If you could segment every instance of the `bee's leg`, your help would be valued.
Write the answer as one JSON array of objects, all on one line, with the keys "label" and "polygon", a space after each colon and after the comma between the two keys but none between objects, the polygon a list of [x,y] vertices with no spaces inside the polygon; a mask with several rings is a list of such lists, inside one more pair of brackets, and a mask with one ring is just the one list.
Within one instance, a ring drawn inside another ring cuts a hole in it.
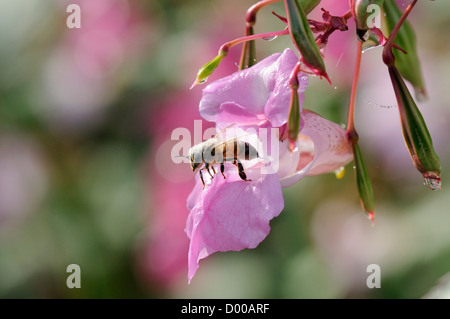
[{"label": "bee's leg", "polygon": [[223,162],[221,163],[220,164],[220,169],[222,176],[223,174],[224,179],[226,179],[226,176],[224,174],[225,167]]},{"label": "bee's leg", "polygon": [[206,169],[212,179],[214,177],[211,173],[209,169],[211,167],[212,169],[212,166],[211,166],[207,163],[206,162],[204,168]]},{"label": "bee's leg", "polygon": [[240,176],[242,180],[247,181],[252,181],[249,179],[247,179],[244,169],[243,165],[242,164],[239,160],[235,158],[233,164],[237,166],[238,167],[238,171],[239,175]]},{"label": "bee's leg", "polygon": [[205,187],[205,183],[203,177],[202,170],[205,168],[203,168],[199,170],[199,173],[201,181],[203,185],[203,190]]},{"label": "bee's leg", "polygon": [[214,166],[210,165],[212,166],[210,166],[214,174],[215,176],[216,174],[216,170],[215,172]]}]

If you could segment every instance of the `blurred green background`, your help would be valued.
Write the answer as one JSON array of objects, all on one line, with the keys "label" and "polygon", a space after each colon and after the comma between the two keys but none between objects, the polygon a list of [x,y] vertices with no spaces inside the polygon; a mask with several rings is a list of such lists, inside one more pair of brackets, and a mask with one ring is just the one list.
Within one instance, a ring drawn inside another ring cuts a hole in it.
[{"label": "blurred green background", "polygon": [[[333,174],[306,178],[285,191],[285,210],[271,224],[271,233],[256,249],[215,254],[202,262],[191,284],[187,285],[187,238],[183,230],[188,212],[184,202],[195,182],[189,166],[170,162],[171,132],[178,127],[193,128],[193,121],[201,119],[197,110],[202,88],[188,89],[199,67],[215,56],[221,43],[243,35],[245,11],[255,1],[245,0],[84,0],[1,0],[0,9],[0,298],[403,298],[420,298],[427,294],[450,269],[450,194],[447,185],[449,150],[449,103],[450,45],[445,34],[450,26],[448,1],[420,2],[410,18],[416,32],[429,99],[419,103],[442,163],[443,189],[437,193],[426,189],[403,144],[396,103],[379,48],[364,53],[356,116],[361,145],[372,177],[376,200],[375,228],[371,226],[360,207],[351,163],[343,180],[337,180]],[[333,35],[323,54],[333,85],[311,77],[304,106],[338,123],[345,124],[356,40],[352,23],[349,32]],[[285,14],[280,3],[260,11],[255,32],[281,30],[284,26],[270,11]],[[257,42],[258,59],[292,46],[289,37]],[[209,82],[236,71],[240,47],[234,47]],[[72,3],[79,4],[81,9],[81,29],[66,28],[67,6]],[[381,289],[370,289],[366,287],[367,267],[370,263],[381,266]],[[69,289],[66,284],[68,264],[78,264],[81,269],[81,289]],[[338,16],[346,12],[346,6],[327,0],[320,5]],[[320,7],[312,14],[320,20]]]}]

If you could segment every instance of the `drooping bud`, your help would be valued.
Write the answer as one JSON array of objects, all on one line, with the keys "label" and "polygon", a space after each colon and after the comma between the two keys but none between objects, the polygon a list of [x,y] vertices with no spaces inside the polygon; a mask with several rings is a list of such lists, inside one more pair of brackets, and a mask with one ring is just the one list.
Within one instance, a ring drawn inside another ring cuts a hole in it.
[{"label": "drooping bud", "polygon": [[295,148],[295,144],[297,140],[299,132],[300,126],[300,111],[298,91],[298,85],[296,86],[291,86],[291,98],[289,115],[288,120],[288,128],[289,150],[292,152]]},{"label": "drooping bud", "polygon": [[355,20],[356,27],[356,31],[359,39],[363,42],[366,40],[365,35],[368,30],[374,27],[372,24],[373,17],[376,18],[376,15],[381,13],[381,8],[384,0],[350,0],[350,7]]},{"label": "drooping bud", "polygon": [[441,187],[441,167],[440,160],[434,149],[431,137],[424,120],[417,106],[399,72],[394,65],[390,65],[388,68],[395,93],[400,114],[402,129],[406,145],[409,151],[414,165],[423,176],[427,187],[433,190],[439,190]]},{"label": "drooping bud", "polygon": [[[423,77],[417,52],[416,37],[413,29],[410,23],[406,19],[397,33],[394,43],[406,51],[408,53],[406,54],[394,51],[395,60],[395,64],[403,77],[412,84],[416,91],[416,98],[426,97],[426,91]],[[383,6],[385,14],[384,17],[384,24],[386,28],[388,36],[392,31],[402,15],[402,12],[397,5],[394,0],[385,0]]]},{"label": "drooping bud", "polygon": [[284,0],[288,21],[289,31],[292,39],[302,56],[303,63],[315,74],[319,76],[323,76],[331,83],[326,72],[324,62],[322,56],[315,40],[303,7],[299,0]]},{"label": "drooping bud", "polygon": [[196,80],[194,82],[190,88],[191,89],[197,85],[197,84],[201,84],[205,82],[218,66],[222,60],[227,54],[223,51],[219,51],[219,54],[213,59],[201,67],[197,74]]},{"label": "drooping bud", "polygon": [[358,144],[357,137],[352,143],[354,158],[357,186],[360,198],[361,204],[363,208],[372,222],[372,225],[374,222],[374,198],[372,185],[368,174],[367,169]]}]

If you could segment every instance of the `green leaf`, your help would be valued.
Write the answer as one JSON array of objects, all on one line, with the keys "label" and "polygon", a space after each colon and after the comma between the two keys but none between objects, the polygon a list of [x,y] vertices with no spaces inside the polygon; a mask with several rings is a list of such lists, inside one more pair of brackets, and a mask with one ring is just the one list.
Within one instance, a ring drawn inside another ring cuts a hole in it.
[{"label": "green leaf", "polygon": [[[431,137],[424,120],[401,75],[395,66],[389,66],[389,72],[397,100],[405,142],[410,153],[412,161],[417,169],[423,176],[428,187],[434,190],[440,189],[440,183],[441,167],[440,160],[434,149]],[[433,186],[430,187],[430,181]]]},{"label": "green leaf", "polygon": [[[403,77],[413,85],[416,91],[416,97],[426,96],[425,86],[420,64],[419,58],[417,53],[416,38],[414,31],[410,23],[406,20],[400,29],[394,43],[406,51],[407,55],[398,50],[394,50],[395,64]],[[385,12],[384,23],[387,34],[390,34],[403,13],[396,4],[394,0],[385,0],[384,3],[383,8]]]},{"label": "green leaf", "polygon": [[290,33],[294,43],[297,47],[302,55],[304,64],[312,70],[317,75],[326,77],[329,80],[322,57],[311,30],[304,10],[298,0],[284,0],[287,14]]}]

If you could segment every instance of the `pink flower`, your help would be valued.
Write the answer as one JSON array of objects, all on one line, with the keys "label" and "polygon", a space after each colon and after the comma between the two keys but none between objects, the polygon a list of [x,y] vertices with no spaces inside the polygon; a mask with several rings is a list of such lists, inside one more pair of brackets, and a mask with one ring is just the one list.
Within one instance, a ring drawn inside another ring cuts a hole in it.
[{"label": "pink flower", "polygon": [[[264,173],[261,169],[261,165],[244,161],[245,172],[249,181],[244,181],[239,177],[237,168],[231,163],[225,163],[225,179],[219,174],[214,178],[208,178],[208,173],[204,174],[206,181],[205,190],[198,177],[196,184],[187,201],[187,206],[190,211],[185,231],[190,239],[188,259],[188,280],[190,281],[197,270],[199,261],[217,251],[241,250],[245,248],[255,248],[268,234],[270,230],[269,221],[279,215],[284,206],[281,188],[293,185],[306,175],[315,175],[334,171],[348,163],[352,158],[352,152],[344,129],[312,112],[303,109],[298,148],[292,154],[287,150],[287,143],[280,142],[280,135],[276,135],[276,145],[268,145],[265,150],[273,156],[275,148],[280,150],[275,159],[278,166],[275,170]],[[216,128],[221,129],[232,123],[241,128],[285,128],[289,112],[290,98],[289,77],[299,58],[292,50],[287,49],[282,53],[273,54],[252,67],[235,73],[211,84],[204,89],[199,111],[206,120],[216,122]],[[303,105],[304,93],[308,83],[308,77],[304,74],[299,74],[299,103]]]}]

